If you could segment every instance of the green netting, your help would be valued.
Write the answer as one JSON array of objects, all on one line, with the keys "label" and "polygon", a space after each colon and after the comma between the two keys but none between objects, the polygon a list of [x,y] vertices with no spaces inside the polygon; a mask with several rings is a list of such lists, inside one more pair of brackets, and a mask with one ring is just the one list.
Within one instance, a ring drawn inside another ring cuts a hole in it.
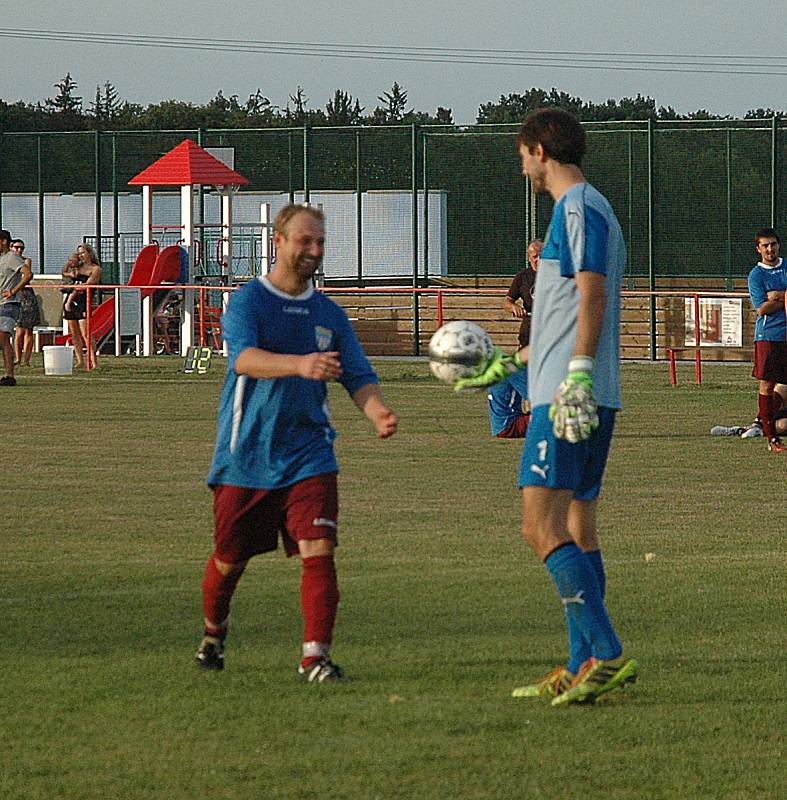
[{"label": "green netting", "polygon": [[[544,237],[553,205],[548,196],[529,199],[514,145],[518,126],[422,127],[368,127],[241,130],[7,133],[0,135],[0,217],[11,216],[32,241],[41,227],[75,225],[74,236],[100,236],[104,253],[107,239],[117,234],[114,193],[139,193],[128,181],[187,137],[209,147],[234,147],[236,168],[249,179],[247,212],[258,197],[303,200],[305,190],[319,198],[345,193],[335,211],[348,229],[362,231],[363,242],[355,232],[342,241],[362,280],[368,263],[376,265],[368,275],[385,276],[385,263],[420,274],[511,275],[523,265],[528,238]],[[784,167],[787,162],[787,125],[770,120],[588,124],[588,152],[583,167],[589,180],[607,196],[621,221],[629,252],[628,278],[655,276],[743,278],[755,259],[751,238],[757,228],[787,219]],[[64,205],[43,199],[57,195],[75,196],[74,209],[58,224],[52,216]],[[90,200],[97,187],[104,197],[100,204]],[[419,237],[414,251],[411,232],[415,221]],[[419,195],[416,210],[411,202],[414,185]]]}]

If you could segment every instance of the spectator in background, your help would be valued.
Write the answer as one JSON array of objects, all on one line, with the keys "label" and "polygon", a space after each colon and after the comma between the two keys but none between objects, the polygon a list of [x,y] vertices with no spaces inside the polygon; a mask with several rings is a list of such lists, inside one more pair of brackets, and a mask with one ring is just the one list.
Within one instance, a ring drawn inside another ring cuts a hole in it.
[{"label": "spectator in background", "polygon": [[68,261],[62,271],[63,277],[70,279],[77,286],[65,295],[63,317],[68,323],[69,332],[75,349],[77,367],[82,367],[85,363],[85,352],[87,352],[88,365],[93,367],[97,366],[95,343],[92,336],[88,339],[86,330],[87,302],[86,286],[99,284],[101,279],[101,266],[96,253],[91,245],[83,243],[78,246],[75,254]]},{"label": "spectator in background", "polygon": [[530,322],[536,273],[543,244],[541,240],[535,240],[530,242],[527,249],[527,256],[528,266],[515,275],[503,303],[504,309],[517,318],[521,320],[519,332],[519,344],[520,348],[528,346],[530,335]]},{"label": "spectator in background", "polygon": [[[26,284],[18,294],[20,302],[20,311],[16,326],[15,339],[15,364],[29,367],[34,341],[33,328],[40,324],[40,312],[37,298],[33,289]],[[23,259],[25,264],[30,271],[32,280],[32,261],[24,256],[25,244],[22,239],[14,239],[11,243],[11,250]]]},{"label": "spectator in background", "polygon": [[2,351],[6,376],[0,379],[0,386],[16,386],[14,374],[14,353],[11,341],[19,314],[20,300],[19,293],[31,280],[32,274],[24,259],[11,250],[11,234],[6,230],[0,230],[0,347]]},{"label": "spectator in background", "polygon": [[748,288],[752,304],[756,312],[754,339],[754,365],[752,376],[759,380],[758,395],[758,415],[770,452],[787,452],[787,445],[783,444],[776,431],[775,424],[775,413],[780,404],[774,394],[776,383],[787,383],[787,314],[785,310],[785,291],[787,287],[787,266],[779,255],[781,238],[773,228],[762,228],[755,234],[755,248],[761,259],[750,272],[748,278]]}]

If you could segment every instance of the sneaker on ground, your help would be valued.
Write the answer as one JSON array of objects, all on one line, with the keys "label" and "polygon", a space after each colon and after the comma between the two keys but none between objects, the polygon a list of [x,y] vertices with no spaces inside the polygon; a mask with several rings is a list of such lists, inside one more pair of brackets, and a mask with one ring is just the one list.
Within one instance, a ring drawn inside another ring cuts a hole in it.
[{"label": "sneaker on ground", "polygon": [[224,670],[224,645],[221,638],[210,636],[205,636],[200,643],[196,658],[197,663],[200,668],[208,670]]},{"label": "sneaker on ground", "polygon": [[762,425],[755,421],[752,425],[748,427],[740,434],[741,438],[751,438],[762,437],[763,435]]},{"label": "sneaker on ground", "polygon": [[746,428],[735,426],[730,427],[718,425],[711,428],[710,435],[715,436],[742,436]]},{"label": "sneaker on ground", "polygon": [[573,703],[589,703],[594,702],[601,696],[614,689],[636,681],[639,673],[639,665],[636,660],[622,656],[612,660],[603,660],[591,658],[582,665],[579,672],[569,688],[554,698],[550,704],[554,706]]},{"label": "sneaker on ground", "polygon": [[304,667],[303,664],[299,666],[298,671],[299,675],[305,680],[310,683],[339,682],[343,682],[347,680],[342,669],[336,664],[331,661],[327,656],[323,656]]},{"label": "sneaker on ground", "polygon": [[513,689],[511,697],[522,698],[539,697],[548,699],[552,699],[568,689],[574,679],[574,675],[567,670],[564,666],[558,666],[538,682]]},{"label": "sneaker on ground", "polygon": [[16,378],[7,375],[0,379],[0,386],[7,386],[12,387],[17,385]]},{"label": "sneaker on ground", "polygon": [[772,437],[768,442],[768,450],[771,452],[787,452],[787,445],[785,445],[779,437]]}]

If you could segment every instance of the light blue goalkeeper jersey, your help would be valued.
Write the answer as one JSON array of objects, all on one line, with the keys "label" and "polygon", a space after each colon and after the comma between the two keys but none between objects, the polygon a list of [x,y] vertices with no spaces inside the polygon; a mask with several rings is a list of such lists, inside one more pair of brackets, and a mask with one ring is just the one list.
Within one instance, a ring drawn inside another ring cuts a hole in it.
[{"label": "light blue goalkeeper jersey", "polygon": [[571,187],[556,203],[536,274],[528,369],[529,399],[533,407],[552,403],[557,389],[566,376],[569,362],[575,352],[579,295],[575,279],[576,273],[586,270],[605,275],[606,304],[593,375],[594,394],[599,405],[615,409],[621,408],[620,383],[620,321],[621,285],[626,263],[626,250],[620,226],[608,201],[590,184],[580,183]]},{"label": "light blue goalkeeper jersey", "polygon": [[351,396],[364,385],[379,382],[367,359],[343,310],[323,294],[311,288],[295,298],[275,289],[265,277],[250,282],[233,294],[223,317],[223,332],[229,351],[226,377],[220,401],[216,446],[208,477],[208,485],[226,484],[258,489],[283,488],[309,477],[338,470],[333,445],[336,434],[330,422],[326,382],[294,377],[261,380],[235,374],[234,366],[239,354],[248,348],[260,348],[271,352],[304,355],[318,351],[339,351],[343,372],[340,382]]}]

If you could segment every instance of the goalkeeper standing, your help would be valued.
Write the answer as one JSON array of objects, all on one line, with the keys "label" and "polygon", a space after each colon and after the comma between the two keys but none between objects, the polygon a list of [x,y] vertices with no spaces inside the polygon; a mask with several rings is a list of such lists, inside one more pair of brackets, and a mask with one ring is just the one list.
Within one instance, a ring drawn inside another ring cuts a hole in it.
[{"label": "goalkeeper standing", "polygon": [[523,499],[522,535],[549,571],[565,609],[568,633],[568,660],[540,681],[514,690],[514,697],[549,697],[553,705],[595,701],[599,696],[637,678],[638,663],[625,656],[604,604],[605,576],[596,523],[597,504],[620,398],[619,353],[620,291],[627,256],[621,228],[608,201],[586,181],[580,167],[585,150],[585,131],[574,116],[558,108],[538,110],[525,119],[517,139],[523,174],[530,178],[535,191],[549,193],[556,202],[539,264],[535,290],[533,323],[529,349],[511,359],[497,354],[477,383],[498,381],[523,356],[528,359],[529,397],[533,412],[521,460],[519,478]]}]

